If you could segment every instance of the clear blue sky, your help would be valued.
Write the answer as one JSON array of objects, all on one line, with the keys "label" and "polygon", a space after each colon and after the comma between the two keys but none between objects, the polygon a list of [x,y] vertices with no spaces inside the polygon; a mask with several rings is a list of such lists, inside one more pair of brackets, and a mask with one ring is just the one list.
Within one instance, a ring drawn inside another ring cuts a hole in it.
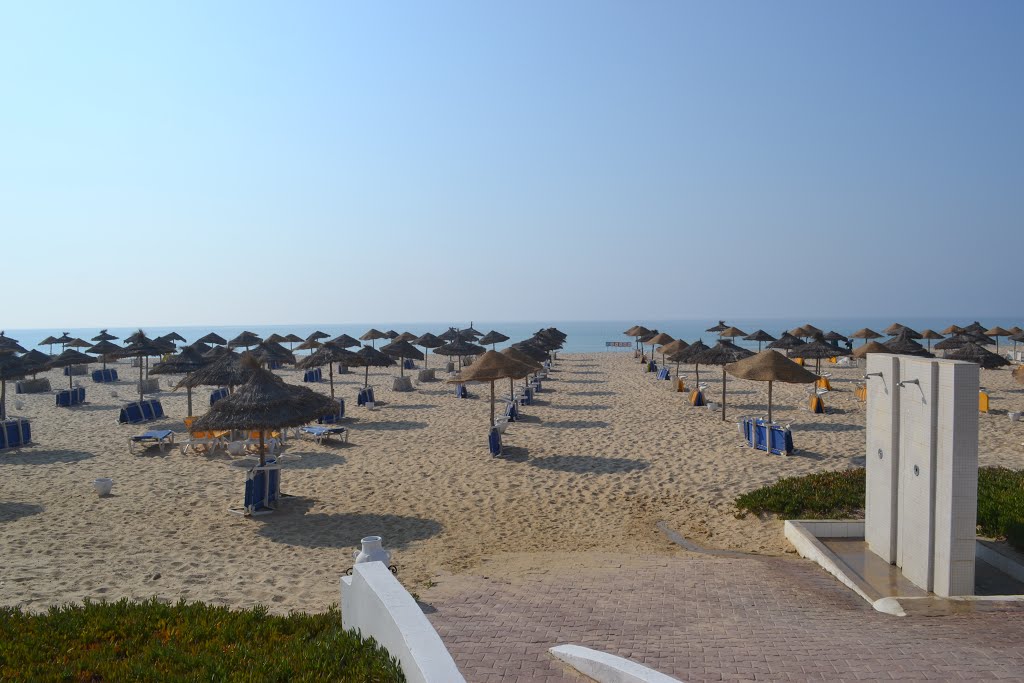
[{"label": "clear blue sky", "polygon": [[988,316],[1018,312],[1024,191],[1024,2],[322,2],[9,2],[0,5],[0,188],[4,297],[0,325],[9,328],[90,325],[279,323],[359,320],[727,318],[749,316]]}]

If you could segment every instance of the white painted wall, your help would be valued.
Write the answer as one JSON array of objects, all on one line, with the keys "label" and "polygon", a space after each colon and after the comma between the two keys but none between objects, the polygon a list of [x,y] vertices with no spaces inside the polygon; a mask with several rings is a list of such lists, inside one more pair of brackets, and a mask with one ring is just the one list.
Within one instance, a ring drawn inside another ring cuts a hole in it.
[{"label": "white painted wall", "polygon": [[661,673],[632,661],[603,652],[580,646],[570,644],[550,648],[549,653],[599,683],[681,683],[680,680]]},{"label": "white painted wall", "polygon": [[865,539],[870,550],[890,564],[896,563],[898,504],[899,449],[899,357],[891,354],[869,354],[867,358],[866,441],[865,461],[866,479]]}]

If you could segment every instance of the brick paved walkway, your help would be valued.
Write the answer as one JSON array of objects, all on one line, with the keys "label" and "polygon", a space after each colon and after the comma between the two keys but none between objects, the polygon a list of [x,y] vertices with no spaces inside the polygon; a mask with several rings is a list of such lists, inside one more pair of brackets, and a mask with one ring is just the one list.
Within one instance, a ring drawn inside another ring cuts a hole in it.
[{"label": "brick paved walkway", "polygon": [[627,657],[684,680],[770,680],[1009,679],[1024,680],[1024,609],[1018,603],[986,611],[965,607],[962,614],[896,617],[880,614],[811,563],[794,558],[720,558],[686,553],[676,557],[646,557],[623,560],[606,555],[580,555],[580,566],[540,571],[506,571],[501,557],[483,567],[479,575],[450,576],[420,595],[430,618],[469,682],[580,681],[546,652],[554,644],[575,643]]}]

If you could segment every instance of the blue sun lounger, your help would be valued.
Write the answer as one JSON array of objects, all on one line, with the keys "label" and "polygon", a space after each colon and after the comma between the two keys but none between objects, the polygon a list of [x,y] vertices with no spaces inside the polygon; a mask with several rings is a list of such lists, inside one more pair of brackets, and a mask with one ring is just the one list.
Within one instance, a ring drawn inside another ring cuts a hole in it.
[{"label": "blue sun lounger", "polygon": [[501,435],[499,429],[492,427],[489,433],[488,441],[490,454],[496,457],[500,457],[502,453]]},{"label": "blue sun lounger", "polygon": [[215,404],[219,400],[228,396],[229,392],[228,388],[219,388],[211,392],[209,401],[211,406]]},{"label": "blue sun lounger", "polygon": [[113,368],[109,368],[92,371],[92,380],[96,383],[109,383],[118,381],[118,377],[117,370]]},{"label": "blue sun lounger", "polygon": [[455,392],[456,398],[464,399],[469,398],[469,394],[467,389],[464,383],[457,383]]},{"label": "blue sun lounger", "polygon": [[156,399],[148,399],[146,400],[129,403],[122,407],[119,414],[118,422],[122,424],[135,424],[163,418],[165,415],[160,401]]},{"label": "blue sun lounger", "polygon": [[303,378],[303,382],[311,383],[312,382],[318,382],[322,381],[322,368],[315,368],[305,371]]},{"label": "blue sun lounger", "polygon": [[525,389],[520,399],[521,405],[532,405],[534,395],[534,391],[532,387],[528,386]]},{"label": "blue sun lounger", "polygon": [[174,448],[174,433],[170,430],[150,430],[142,434],[129,437],[129,451],[134,455],[136,446],[140,446],[143,450],[148,447],[156,445],[160,448],[161,452],[166,451],[168,447]]},{"label": "blue sun lounger", "polygon": [[31,429],[29,421],[22,419],[12,418],[3,421],[0,425],[0,450],[8,448],[15,448],[31,443]]},{"label": "blue sun lounger", "polygon": [[235,509],[229,511],[247,516],[252,515],[266,514],[274,510],[280,497],[280,467],[274,459],[268,459],[264,467],[254,467],[247,471],[246,476],[243,508],[239,510]]},{"label": "blue sun lounger", "polygon": [[776,424],[768,424],[765,420],[753,418],[743,418],[741,426],[745,440],[750,447],[778,455],[791,455],[794,451],[791,430]]},{"label": "blue sun lounger", "polygon": [[319,426],[305,426],[298,429],[300,436],[306,436],[314,440],[318,444],[333,436],[340,436],[346,444],[348,441],[348,428],[340,426],[327,427]]},{"label": "blue sun lounger", "polygon": [[372,387],[366,387],[360,390],[357,395],[357,405],[362,406],[368,403],[375,403],[374,393]]},{"label": "blue sun lounger", "polygon": [[404,369],[408,369],[410,370],[415,369],[415,364],[413,360],[414,359],[408,359],[408,358],[404,360]]},{"label": "blue sun lounger", "polygon": [[329,424],[338,422],[345,417],[345,403],[344,399],[339,399],[335,402],[340,406],[336,414],[322,416],[316,419],[318,424]]},{"label": "blue sun lounger", "polygon": [[519,415],[518,405],[514,400],[506,404],[504,415],[508,422],[514,422],[518,419]]},{"label": "blue sun lounger", "polygon": [[667,367],[663,367],[658,371],[657,378],[659,380],[671,380],[669,369]]},{"label": "blue sun lounger", "polygon": [[56,398],[56,406],[61,407],[69,407],[79,405],[84,402],[85,394],[85,389],[82,387],[58,391],[55,396]]}]

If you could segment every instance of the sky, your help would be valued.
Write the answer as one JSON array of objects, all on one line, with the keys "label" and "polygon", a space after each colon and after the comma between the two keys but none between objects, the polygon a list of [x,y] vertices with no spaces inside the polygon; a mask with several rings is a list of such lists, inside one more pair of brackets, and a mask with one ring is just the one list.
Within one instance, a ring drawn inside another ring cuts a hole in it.
[{"label": "sky", "polygon": [[1024,2],[573,2],[158,2],[22,3],[0,0],[0,219],[5,289],[0,328],[476,319],[513,320],[947,315],[973,318],[1016,314],[1024,202]]}]

